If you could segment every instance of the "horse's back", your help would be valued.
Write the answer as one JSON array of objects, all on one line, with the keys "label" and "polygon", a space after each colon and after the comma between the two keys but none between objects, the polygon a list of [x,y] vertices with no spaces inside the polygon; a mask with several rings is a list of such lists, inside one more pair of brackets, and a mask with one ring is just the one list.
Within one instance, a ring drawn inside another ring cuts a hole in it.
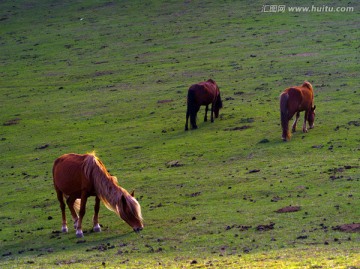
[{"label": "horse's back", "polygon": [[215,96],[219,94],[219,89],[215,81],[211,79],[207,80],[209,81],[202,82],[198,84],[203,85],[206,91],[211,93],[211,94]]},{"label": "horse's back", "polygon": [[290,87],[292,88],[288,88],[286,91],[289,96],[289,99],[301,103],[302,99],[302,93],[300,89],[296,87]]},{"label": "horse's back", "polygon": [[305,110],[312,106],[313,100],[313,93],[311,84],[307,82],[308,83],[305,83],[301,86],[296,86],[288,88],[282,93],[282,95],[286,95],[288,96],[287,101],[287,106],[289,110],[294,112],[301,111]]},{"label": "horse's back", "polygon": [[296,101],[299,105],[300,108],[298,109],[304,110],[311,106],[313,102],[313,94],[312,89],[310,89],[307,87],[293,87],[295,88],[290,88],[289,93],[291,99],[296,100]]},{"label": "horse's back", "polygon": [[213,102],[218,94],[217,86],[214,83],[207,81],[203,82],[191,85],[188,91],[188,96],[193,96],[196,101],[198,105],[207,105]]},{"label": "horse's back", "polygon": [[82,168],[83,162],[87,155],[71,154],[65,154],[56,159],[54,163],[53,170],[53,178],[55,187],[62,192],[67,195],[69,195],[73,193],[77,193],[81,191],[82,184],[82,180],[84,175]]},{"label": "horse's back", "polygon": [[73,168],[77,166],[81,166],[83,162],[87,155],[86,154],[82,155],[80,154],[76,154],[70,153],[72,154],[65,154],[56,159],[54,163],[54,169],[67,167],[69,168]]}]

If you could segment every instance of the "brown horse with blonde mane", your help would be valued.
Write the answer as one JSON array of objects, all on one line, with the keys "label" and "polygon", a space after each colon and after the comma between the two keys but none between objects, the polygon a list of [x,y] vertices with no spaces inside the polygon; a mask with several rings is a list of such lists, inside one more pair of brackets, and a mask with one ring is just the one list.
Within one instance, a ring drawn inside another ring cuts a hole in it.
[{"label": "brown horse with blonde mane", "polygon": [[[102,162],[97,158],[94,152],[87,154],[65,154],[55,160],[53,168],[53,180],[62,213],[62,232],[68,232],[65,210],[64,198],[65,198],[73,219],[77,237],[83,237],[82,222],[86,209],[86,203],[89,196],[95,196],[95,201],[93,223],[93,229],[96,233],[101,231],[98,219],[98,215],[100,207],[100,199],[108,209],[113,211],[132,227],[135,232],[139,232],[143,227],[143,222],[140,205],[134,197],[134,191],[131,195],[123,188],[117,184],[117,178],[110,175]],[[79,212],[79,217],[76,213]]]},{"label": "brown horse with blonde mane", "polygon": [[214,114],[216,119],[218,117],[220,108],[222,108],[222,102],[219,88],[214,80],[210,79],[209,80],[195,84],[190,87],[188,91],[187,100],[187,107],[186,118],[185,131],[189,130],[188,129],[188,119],[190,116],[190,123],[193,129],[197,129],[196,118],[197,114],[199,110],[202,105],[206,106],[204,120],[206,123],[207,119],[208,105],[211,104],[211,122],[214,122]]},{"label": "brown horse with blonde mane", "polygon": [[292,132],[295,132],[298,119],[299,119],[301,111],[305,111],[304,121],[302,129],[304,133],[308,131],[306,127],[306,123],[308,120],[310,129],[314,127],[315,114],[315,110],[316,106],[313,105],[314,101],[313,87],[309,82],[305,81],[301,86],[296,86],[288,88],[280,95],[280,107],[281,117],[282,135],[282,139],[285,141],[290,140],[291,135],[289,131],[289,120],[296,114],[296,118],[292,126]]}]

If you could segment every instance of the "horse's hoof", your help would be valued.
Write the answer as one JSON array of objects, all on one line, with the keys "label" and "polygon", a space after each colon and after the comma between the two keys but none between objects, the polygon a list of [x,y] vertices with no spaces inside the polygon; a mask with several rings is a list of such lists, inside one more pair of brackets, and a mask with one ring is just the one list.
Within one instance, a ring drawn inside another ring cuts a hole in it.
[{"label": "horse's hoof", "polygon": [[77,238],[81,238],[84,237],[83,232],[81,231],[76,231],[76,236]]},{"label": "horse's hoof", "polygon": [[94,226],[93,229],[94,232],[101,232],[101,228],[99,224],[98,224]]},{"label": "horse's hoof", "polygon": [[63,226],[62,228],[62,232],[65,233],[69,232],[68,231],[68,230],[67,226]]}]

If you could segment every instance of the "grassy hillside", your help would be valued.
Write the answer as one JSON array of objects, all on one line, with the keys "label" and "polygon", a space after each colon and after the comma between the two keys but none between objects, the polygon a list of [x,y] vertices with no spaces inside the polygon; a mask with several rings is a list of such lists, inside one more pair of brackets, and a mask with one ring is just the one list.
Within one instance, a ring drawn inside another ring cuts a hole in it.
[{"label": "grassy hillside", "polygon": [[[359,43],[359,3],[346,1],[330,2],[329,7],[354,7],[354,12],[261,12],[266,2],[246,4],[242,1],[150,1],[117,1],[111,2],[89,1],[2,1],[0,5],[0,213],[0,268],[45,268],[49,267],[98,268],[104,267],[145,268],[225,267],[252,268],[360,268],[360,232],[341,232],[338,227],[344,224],[360,223],[360,176],[359,153],[360,148]],[[62,154],[71,152],[84,153],[94,150],[127,191],[134,189],[143,211],[145,229],[139,234],[131,233],[131,228],[102,205],[100,215],[103,233],[91,233],[93,198],[89,201],[84,221],[85,237],[79,241],[73,231],[62,235],[60,209],[53,189],[51,172],[53,161]],[[317,112],[314,129],[305,134],[297,131],[289,142],[282,142],[278,96],[287,87],[301,84],[306,79],[314,85]],[[214,124],[202,122],[203,107],[198,115],[198,130],[184,131],[187,89],[192,84],[210,78],[217,81],[225,104]],[[289,213],[275,212],[287,206],[298,206],[300,211]],[[295,0],[279,4],[296,7]],[[178,161],[179,167],[167,167],[171,161]],[[312,6],[312,1],[305,1],[301,6]]]}]

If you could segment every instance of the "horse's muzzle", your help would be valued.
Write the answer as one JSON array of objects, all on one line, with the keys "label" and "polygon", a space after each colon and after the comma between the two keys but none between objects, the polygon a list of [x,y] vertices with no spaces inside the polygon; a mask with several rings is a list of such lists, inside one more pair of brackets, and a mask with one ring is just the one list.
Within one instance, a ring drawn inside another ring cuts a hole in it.
[{"label": "horse's muzzle", "polygon": [[138,233],[144,228],[141,227],[136,228],[132,229],[134,230],[134,232]]}]

